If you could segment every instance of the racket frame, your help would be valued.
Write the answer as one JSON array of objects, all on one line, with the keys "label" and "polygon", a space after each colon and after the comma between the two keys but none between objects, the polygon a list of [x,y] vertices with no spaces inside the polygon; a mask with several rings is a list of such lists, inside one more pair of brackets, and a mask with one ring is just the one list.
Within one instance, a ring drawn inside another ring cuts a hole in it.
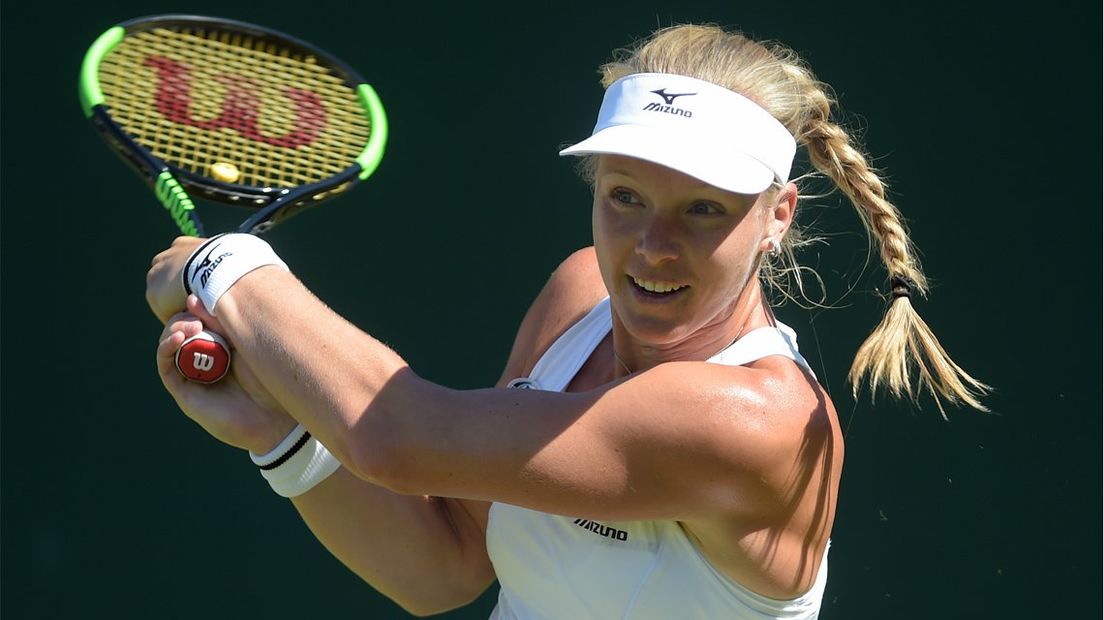
[{"label": "racket frame", "polygon": [[[168,14],[147,16],[125,21],[105,31],[90,47],[82,61],[79,92],[82,109],[107,143],[147,183],[184,235],[205,236],[205,231],[189,192],[208,200],[257,209],[238,227],[237,232],[260,234],[304,209],[344,192],[373,173],[382,159],[388,135],[388,123],[382,104],[374,89],[353,69],[332,55],[305,41],[274,30],[235,20],[186,14]],[[299,53],[316,57],[353,87],[369,124],[369,135],[367,143],[351,165],[341,172],[318,182],[294,187],[257,187],[226,183],[187,171],[162,160],[132,138],[110,116],[98,78],[99,63],[128,35],[161,27],[233,29],[247,36],[285,46]]]}]

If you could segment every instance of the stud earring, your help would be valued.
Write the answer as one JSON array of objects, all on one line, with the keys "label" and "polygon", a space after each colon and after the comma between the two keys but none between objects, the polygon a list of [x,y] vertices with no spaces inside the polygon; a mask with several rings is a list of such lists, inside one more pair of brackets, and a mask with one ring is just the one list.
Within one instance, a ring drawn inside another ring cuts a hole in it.
[{"label": "stud earring", "polygon": [[768,256],[775,257],[781,254],[782,250],[780,242],[776,238],[771,238],[769,242],[770,246],[769,250],[767,252]]}]

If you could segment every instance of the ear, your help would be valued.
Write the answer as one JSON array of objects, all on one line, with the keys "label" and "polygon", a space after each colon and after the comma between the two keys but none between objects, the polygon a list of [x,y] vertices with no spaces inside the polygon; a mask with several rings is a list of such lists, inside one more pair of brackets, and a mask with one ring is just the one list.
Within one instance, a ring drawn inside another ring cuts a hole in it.
[{"label": "ear", "polygon": [[798,192],[796,184],[789,182],[781,189],[775,197],[773,206],[769,209],[770,213],[767,225],[768,240],[765,242],[769,244],[769,239],[776,239],[781,241],[793,221],[797,204]]}]

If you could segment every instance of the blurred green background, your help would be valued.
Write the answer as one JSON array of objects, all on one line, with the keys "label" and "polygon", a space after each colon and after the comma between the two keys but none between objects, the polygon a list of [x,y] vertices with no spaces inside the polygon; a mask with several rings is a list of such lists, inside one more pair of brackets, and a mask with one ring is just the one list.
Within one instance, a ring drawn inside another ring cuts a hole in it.
[{"label": "blurred green background", "polygon": [[[263,24],[320,44],[364,73],[388,107],[392,132],[387,157],[370,183],[268,236],[296,273],[333,308],[399,350],[423,376],[454,387],[486,386],[497,378],[521,315],[549,273],[566,254],[589,243],[589,196],[557,146],[587,136],[601,98],[595,69],[615,49],[663,24],[713,21],[794,46],[838,93],[847,119],[886,173],[936,287],[919,309],[961,365],[996,387],[990,415],[954,410],[944,422],[934,407],[852,399],[844,382],[851,356],[880,315],[881,270],[861,270],[866,251],[856,218],[836,195],[811,201],[801,217],[831,234],[831,245],[805,255],[842,309],[810,313],[790,305],[780,310],[834,398],[847,434],[847,455],[823,618],[1095,618],[1101,580],[1100,195],[1100,98],[1099,5],[1035,2],[1015,11],[1006,3],[817,3],[626,2],[490,4],[229,2],[121,2],[48,7],[7,2],[2,11],[2,395],[0,616],[11,618],[403,617],[401,612],[332,559],[309,535],[288,503],[270,492],[244,454],[215,442],[177,411],[160,385],[151,360],[160,326],[143,303],[144,274],[152,256],[169,242],[175,228],[136,177],[109,153],[79,112],[75,81],[85,47],[113,23],[144,14],[178,12],[220,15]],[[495,592],[449,617],[486,618]],[[230,227],[242,213],[208,210],[211,228]]]}]

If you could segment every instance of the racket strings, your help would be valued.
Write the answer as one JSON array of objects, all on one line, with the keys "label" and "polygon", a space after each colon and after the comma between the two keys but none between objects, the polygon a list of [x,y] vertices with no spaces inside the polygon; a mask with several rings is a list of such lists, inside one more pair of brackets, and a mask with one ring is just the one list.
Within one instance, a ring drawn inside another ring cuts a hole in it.
[{"label": "racket strings", "polygon": [[213,164],[229,163],[241,173],[235,184],[259,187],[291,187],[321,181],[346,169],[362,151],[372,129],[354,88],[311,55],[306,56],[266,40],[221,30],[159,28],[125,37],[101,62],[99,79],[111,117],[138,142],[170,164],[196,175],[210,176]]}]

